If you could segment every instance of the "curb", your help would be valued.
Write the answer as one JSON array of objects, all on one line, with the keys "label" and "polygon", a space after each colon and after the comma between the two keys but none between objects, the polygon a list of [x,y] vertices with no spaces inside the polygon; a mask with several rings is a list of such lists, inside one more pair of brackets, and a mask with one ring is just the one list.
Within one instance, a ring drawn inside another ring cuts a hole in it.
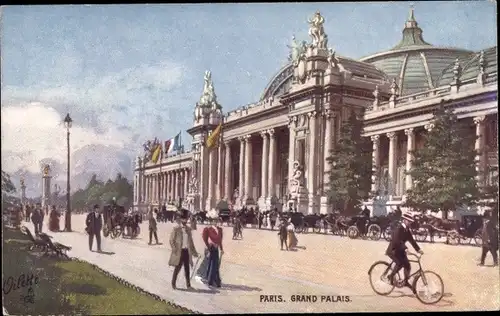
[{"label": "curb", "polygon": [[[70,260],[80,262],[86,263],[92,266],[96,270],[117,281],[121,284],[136,291],[140,293],[145,294],[151,297],[157,301],[160,301],[171,307],[176,308],[188,313],[195,314],[202,314],[202,313],[194,311],[184,307],[178,305],[172,302],[166,300],[157,295],[147,291],[138,286],[134,285],[127,281],[103,269],[96,265],[84,260],[77,258],[71,257]],[[8,315],[5,310],[4,308],[4,315]]]}]

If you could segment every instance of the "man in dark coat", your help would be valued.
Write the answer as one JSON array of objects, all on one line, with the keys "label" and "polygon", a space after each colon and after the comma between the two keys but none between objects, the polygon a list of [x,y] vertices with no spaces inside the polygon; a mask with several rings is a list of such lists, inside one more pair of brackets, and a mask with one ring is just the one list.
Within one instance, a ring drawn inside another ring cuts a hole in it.
[{"label": "man in dark coat", "polygon": [[100,205],[96,204],[91,212],[87,215],[86,222],[86,230],[89,236],[89,250],[92,251],[94,235],[96,239],[98,252],[101,252],[101,232],[103,225],[103,221],[99,206]]},{"label": "man in dark coat", "polygon": [[490,252],[493,258],[494,266],[498,266],[498,258],[497,254],[498,248],[498,231],[495,223],[489,211],[486,211],[484,215],[482,233],[482,251],[479,265],[483,267],[487,253]]},{"label": "man in dark coat", "polygon": [[411,266],[406,253],[406,242],[410,242],[412,246],[418,253],[423,254],[423,252],[413,238],[410,228],[411,223],[414,221],[413,217],[409,214],[403,214],[401,223],[394,232],[392,238],[386,251],[386,255],[390,257],[396,264],[393,270],[389,276],[389,280],[392,282],[395,275],[404,267],[404,285],[410,288],[415,294],[415,290],[408,282],[411,270]]},{"label": "man in dark coat", "polygon": [[31,215],[31,219],[34,226],[35,231],[35,235],[37,235],[42,232],[43,220],[43,211],[41,207],[41,203],[37,203],[35,208],[32,212]]},{"label": "man in dark coat", "polygon": [[281,219],[281,223],[280,223],[278,235],[280,240],[281,250],[283,250],[283,245],[285,245],[287,251],[289,250],[287,240],[287,228],[288,224],[286,220],[286,218],[282,217]]}]

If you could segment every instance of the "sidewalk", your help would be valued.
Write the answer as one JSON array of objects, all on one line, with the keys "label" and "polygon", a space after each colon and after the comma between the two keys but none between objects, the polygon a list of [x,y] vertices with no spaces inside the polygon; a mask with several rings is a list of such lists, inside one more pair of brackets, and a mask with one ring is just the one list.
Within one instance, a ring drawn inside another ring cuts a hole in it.
[{"label": "sidewalk", "polygon": [[[223,280],[223,287],[219,293],[212,293],[209,288],[194,281],[192,285],[197,290],[188,293],[182,290],[185,284],[183,275],[181,270],[177,283],[180,290],[171,289],[170,284],[173,268],[168,266],[168,260],[170,253],[168,245],[148,246],[142,241],[122,239],[115,239],[103,238],[102,251],[115,253],[111,255],[88,252],[88,237],[75,226],[76,232],[70,233],[49,233],[56,241],[73,247],[69,255],[97,265],[107,271],[167,300],[190,309],[204,313],[281,313],[288,312],[292,313],[370,311],[388,311],[407,310],[424,311],[430,308],[416,302],[416,298],[397,298],[397,304],[394,298],[382,298],[375,295],[357,295],[352,291],[337,287],[328,286],[249,268],[245,266],[226,262],[222,259],[221,272]],[[291,302],[291,295],[318,295],[318,302],[313,303],[297,302]],[[335,296],[350,296],[351,303],[339,302],[319,302],[322,295]],[[269,303],[261,302],[261,295],[281,295],[286,302],[276,303]],[[28,227],[33,230],[32,225]]]}]

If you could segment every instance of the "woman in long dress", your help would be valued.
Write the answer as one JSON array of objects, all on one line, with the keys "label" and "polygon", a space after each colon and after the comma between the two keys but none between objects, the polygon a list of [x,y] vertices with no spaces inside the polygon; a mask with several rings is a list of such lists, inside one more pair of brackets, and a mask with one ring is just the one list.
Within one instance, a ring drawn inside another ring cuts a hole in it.
[{"label": "woman in long dress", "polygon": [[289,249],[293,249],[297,246],[298,242],[297,238],[296,238],[294,230],[295,230],[295,227],[290,218],[289,221],[287,228],[288,236],[288,247]]},{"label": "woman in long dress", "polygon": [[49,221],[49,230],[53,232],[56,232],[60,230],[59,220],[60,216],[59,212],[57,212],[56,208],[53,204],[50,214]]}]

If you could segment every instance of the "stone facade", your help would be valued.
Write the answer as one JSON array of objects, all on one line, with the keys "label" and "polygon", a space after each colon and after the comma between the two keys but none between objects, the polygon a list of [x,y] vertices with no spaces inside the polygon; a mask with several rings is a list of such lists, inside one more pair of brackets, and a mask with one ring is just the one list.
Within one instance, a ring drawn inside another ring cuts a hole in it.
[{"label": "stone facade", "polygon": [[[364,135],[373,141],[373,190],[379,196],[365,203],[375,214],[382,214],[404,202],[404,191],[412,186],[412,178],[404,173],[411,168],[411,151],[426,145],[422,143],[422,135],[431,127],[432,111],[440,104],[454,108],[460,119],[469,120],[479,138],[475,148],[481,153],[478,157],[479,182],[484,183],[492,176],[485,173],[487,164],[497,164],[497,81],[496,48],[478,53],[454,50],[461,58],[468,56],[462,66],[459,59],[447,67],[428,62],[431,57],[436,59],[438,48],[424,42],[421,46],[404,40],[393,50],[357,61],[339,56],[327,46],[328,38],[323,28],[324,18],[317,12],[309,22],[312,43],[299,45],[292,42],[291,63],[282,69],[266,88],[259,102],[241,107],[224,115],[215,95],[210,73],[206,73],[204,93],[195,107],[194,124],[188,131],[193,138],[192,151],[163,159],[157,165],[138,157],[134,180],[134,200],[137,207],[183,198],[185,205],[194,211],[214,209],[218,201],[224,200],[237,207],[258,205],[260,209],[287,208],[292,205],[304,213],[327,213],[332,211],[324,193],[328,185],[325,174],[329,169],[326,159],[329,152],[335,145],[343,122],[354,111],[365,109],[365,126]],[[373,64],[384,66],[382,55],[386,54],[391,63],[401,53],[406,54],[402,61],[417,53],[424,62],[420,68],[429,87],[411,87],[411,71],[419,72],[404,64],[401,75],[397,80]],[[224,124],[218,147],[209,149],[204,146],[206,139],[219,123]],[[411,36],[412,30],[421,34],[412,12],[403,32],[403,36]],[[406,84],[414,94],[400,96],[400,87]],[[434,82],[431,75],[437,69],[443,73]],[[450,54],[443,49],[444,56]]]}]

